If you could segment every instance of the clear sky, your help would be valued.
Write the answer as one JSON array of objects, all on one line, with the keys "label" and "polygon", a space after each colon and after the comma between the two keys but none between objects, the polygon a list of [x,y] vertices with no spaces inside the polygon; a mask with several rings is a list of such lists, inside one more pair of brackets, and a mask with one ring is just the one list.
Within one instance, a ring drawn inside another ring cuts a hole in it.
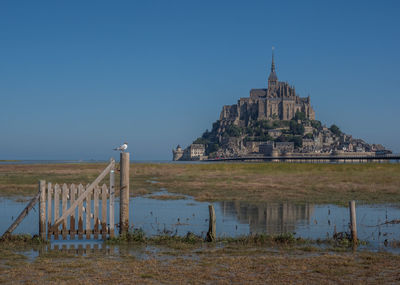
[{"label": "clear sky", "polygon": [[186,146],[203,133],[218,118],[223,105],[235,104],[240,97],[248,97],[250,88],[265,88],[271,60],[271,47],[275,45],[275,55],[278,79],[294,85],[301,96],[310,95],[317,118],[327,125],[336,124],[345,132],[371,143],[380,143],[396,152],[400,152],[400,1],[186,1],[93,1],[4,1],[0,2],[0,159],[107,159],[115,154],[110,150],[126,140],[135,160],[167,160],[172,158],[171,149],[178,144]]}]

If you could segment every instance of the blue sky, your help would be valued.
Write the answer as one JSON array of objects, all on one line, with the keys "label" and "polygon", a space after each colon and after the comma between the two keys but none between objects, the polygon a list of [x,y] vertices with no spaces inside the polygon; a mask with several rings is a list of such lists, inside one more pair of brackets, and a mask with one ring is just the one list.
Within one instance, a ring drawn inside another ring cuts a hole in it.
[{"label": "blue sky", "polygon": [[185,146],[203,133],[219,116],[222,106],[236,103],[239,98],[249,96],[250,88],[265,88],[271,60],[271,47],[274,45],[278,79],[294,85],[301,96],[310,95],[317,118],[327,125],[336,124],[344,131],[372,143],[381,143],[396,152],[400,152],[400,72],[400,1],[178,1],[0,1],[0,159],[107,159],[115,154],[110,149],[126,140],[133,158],[139,160],[171,160],[171,149],[179,143]]}]

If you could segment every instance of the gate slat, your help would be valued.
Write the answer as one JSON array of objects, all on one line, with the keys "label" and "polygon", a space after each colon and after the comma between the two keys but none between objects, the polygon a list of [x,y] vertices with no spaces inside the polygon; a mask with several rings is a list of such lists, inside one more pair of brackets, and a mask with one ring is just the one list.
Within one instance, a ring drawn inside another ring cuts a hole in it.
[{"label": "gate slat", "polygon": [[[56,184],[54,188],[54,220],[57,220],[59,216],[60,213],[59,212],[60,201],[59,198],[60,192],[60,188],[58,184]],[[59,228],[58,226],[54,228],[54,238],[56,241],[59,237]]]},{"label": "gate slat", "polygon": [[110,191],[109,212],[109,221],[110,233],[110,237],[114,237],[114,204],[115,186],[115,172],[113,168],[110,172],[110,186],[109,193]]},{"label": "gate slat", "polygon": [[94,189],[94,227],[94,238],[97,239],[98,239],[99,227],[99,188],[97,185]]},{"label": "gate slat", "polygon": [[51,224],[52,226],[52,183],[48,183],[47,202],[48,207],[47,210],[47,236],[48,240],[50,240],[52,233]]},{"label": "gate slat", "polygon": [[[70,218],[70,239],[75,239],[76,228],[75,227],[75,220],[76,210],[72,212]],[[76,188],[75,184],[71,184],[70,191],[70,206],[74,203],[75,199],[76,192]]]},{"label": "gate slat", "polygon": [[[69,190],[68,186],[64,183],[62,187],[62,214],[64,214],[66,212],[67,208],[67,199]],[[67,239],[67,221],[65,218],[62,223],[62,237],[63,239]]]},{"label": "gate slat", "polygon": [[[91,203],[92,191],[87,195],[86,200],[86,238],[89,239],[90,239],[91,231]],[[89,186],[89,183],[86,187],[86,190]]]},{"label": "gate slat", "polygon": [[[81,201],[78,205],[78,239],[82,239],[83,237],[83,201]],[[80,184],[78,186],[78,196],[80,196],[84,191],[83,186],[84,185]]]},{"label": "gate slat", "polygon": [[107,192],[108,190],[106,185],[104,184],[102,185],[101,194],[102,203],[101,218],[101,223],[102,237],[105,241],[107,234]]}]

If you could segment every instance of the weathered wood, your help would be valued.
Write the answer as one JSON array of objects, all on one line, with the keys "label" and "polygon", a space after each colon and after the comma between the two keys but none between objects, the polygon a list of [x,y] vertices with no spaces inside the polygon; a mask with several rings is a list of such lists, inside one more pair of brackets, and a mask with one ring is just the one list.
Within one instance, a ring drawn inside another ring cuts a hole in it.
[{"label": "weathered wood", "polygon": [[39,235],[41,239],[45,240],[46,238],[46,183],[44,180],[40,180],[39,183],[39,190],[40,194],[39,201]]},{"label": "weathered wood", "polygon": [[[86,224],[85,228],[86,234],[86,239],[90,239],[92,231],[91,233],[91,206],[92,194],[93,190],[92,190],[87,194],[86,199]],[[89,185],[86,186],[89,187]]]},{"label": "weathered wood", "polygon": [[106,185],[104,184],[103,183],[101,190],[101,201],[102,199],[101,206],[101,224],[102,238],[105,240],[107,236],[107,194],[108,190]]},{"label": "weathered wood", "polygon": [[[70,218],[70,239],[75,239],[76,228],[75,227],[75,222],[76,210],[75,210],[71,213]],[[71,184],[70,189],[70,205],[74,204],[76,192],[76,188],[75,184]]]},{"label": "weathered wood", "polygon": [[83,244],[78,244],[78,247],[77,252],[79,256],[80,254],[80,256],[84,254]]},{"label": "weathered wood", "polygon": [[[64,183],[62,187],[62,214],[64,214],[67,210],[67,199],[69,190],[68,186]],[[62,222],[62,237],[63,239],[67,239],[67,221],[65,218]]]},{"label": "weathered wood", "polygon": [[[78,204],[78,239],[83,239],[83,200],[81,200]],[[82,184],[79,184],[78,187],[78,197],[84,193],[84,188]]]},{"label": "weathered wood", "polygon": [[34,197],[31,200],[28,204],[20,214],[17,218],[12,224],[5,232],[2,237],[3,238],[8,236],[11,235],[11,234],[22,221],[27,215],[29,212],[36,204],[39,201],[40,193],[39,191],[38,194]]},{"label": "weathered wood", "polygon": [[209,229],[207,235],[207,241],[212,242],[216,240],[216,219],[214,207],[211,203],[209,206]]},{"label": "weathered wood", "polygon": [[94,239],[96,239],[98,238],[99,228],[99,190],[100,190],[98,186],[97,185],[94,189],[94,199],[93,197],[94,205]]},{"label": "weathered wood", "polygon": [[357,230],[356,217],[356,213],[355,202],[354,200],[349,202],[350,214],[350,220],[351,236],[353,243],[357,243]]},{"label": "weathered wood", "polygon": [[52,187],[52,183],[49,182],[48,184],[47,195],[47,238],[50,239],[52,234],[51,228],[52,220],[52,191],[53,193]]},{"label": "weathered wood", "polygon": [[[58,218],[60,213],[59,210],[60,202],[59,198],[60,192],[60,188],[58,184],[57,183],[54,187],[54,220],[55,222]],[[54,233],[54,239],[56,239],[57,240],[59,236],[59,226],[57,226],[53,225],[52,230]]]},{"label": "weathered wood", "polygon": [[120,234],[126,234],[129,229],[129,162],[130,160],[129,153],[121,153],[120,156]]},{"label": "weathered wood", "polygon": [[114,207],[115,187],[115,171],[113,168],[110,172],[110,187],[109,214],[109,223],[110,233],[110,237],[114,237],[114,226],[115,222],[114,213]]},{"label": "weathered wood", "polygon": [[112,158],[111,162],[95,180],[94,182],[90,184],[90,186],[86,188],[85,192],[81,195],[80,196],[62,216],[56,220],[55,221],[53,226],[56,227],[61,224],[63,220],[67,218],[77,206],[80,202],[84,200],[88,194],[89,193],[93,190],[95,186],[97,186],[100,181],[107,175],[114,166],[115,162]]}]

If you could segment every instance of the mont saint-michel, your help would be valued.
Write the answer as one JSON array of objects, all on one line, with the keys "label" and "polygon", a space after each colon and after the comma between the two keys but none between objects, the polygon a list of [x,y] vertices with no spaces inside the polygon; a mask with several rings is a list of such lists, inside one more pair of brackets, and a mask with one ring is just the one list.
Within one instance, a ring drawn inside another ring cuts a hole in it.
[{"label": "mont saint-michel", "polygon": [[184,149],[179,145],[173,151],[173,160],[197,160],[240,157],[255,155],[262,156],[299,156],[339,154],[344,156],[386,154],[391,152],[379,144],[369,144],[361,139],[355,139],[350,135],[343,133],[336,124],[328,127],[316,119],[316,115],[311,103],[310,97],[302,97],[296,92],[295,87],[286,82],[279,81],[276,71],[274,54],[272,54],[271,70],[267,82],[267,88],[257,89],[250,89],[250,97],[240,98],[236,104],[223,106],[219,120],[213,123],[211,131],[207,130],[189,146]]}]

